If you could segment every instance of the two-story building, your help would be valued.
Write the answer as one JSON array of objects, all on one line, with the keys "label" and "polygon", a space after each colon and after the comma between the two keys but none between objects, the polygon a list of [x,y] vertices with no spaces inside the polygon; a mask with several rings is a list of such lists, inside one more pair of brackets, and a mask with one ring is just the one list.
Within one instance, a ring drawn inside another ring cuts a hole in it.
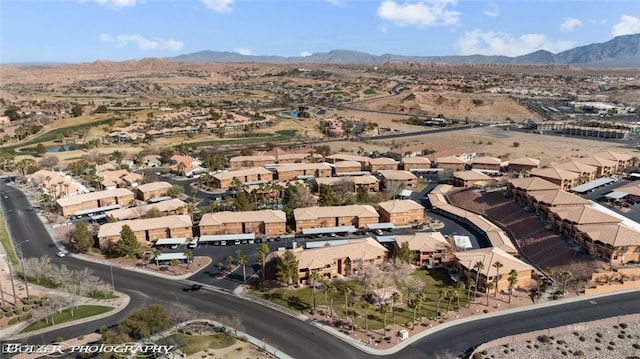
[{"label": "two-story building", "polygon": [[332,169],[329,165],[322,163],[293,163],[279,166],[275,169],[277,178],[280,181],[286,181],[298,179],[306,179],[314,177],[316,178],[323,177],[332,177]]},{"label": "two-story building", "polygon": [[192,222],[189,215],[174,215],[168,216],[144,219],[129,220],[107,223],[101,226],[97,236],[101,250],[109,250],[117,241],[121,240],[121,234],[122,230],[125,225],[129,226],[135,235],[138,241],[141,245],[150,246],[158,240],[166,238],[183,238],[187,240],[193,238]]},{"label": "two-story building", "polygon": [[57,200],[57,204],[61,210],[64,217],[68,217],[78,214],[75,212],[85,211],[114,206],[127,207],[131,206],[134,203],[135,199],[134,193],[127,189],[123,188],[115,188],[117,189],[108,190],[86,193],[68,197],[60,198]]},{"label": "two-story building", "polygon": [[425,220],[424,207],[418,203],[412,200],[391,200],[378,203],[379,205],[380,221],[384,223],[391,223],[396,226],[400,226],[421,223]]},{"label": "two-story building", "polygon": [[235,234],[252,233],[268,236],[278,236],[286,233],[286,214],[280,210],[260,210],[258,211],[248,211],[232,212],[228,211],[209,213],[204,214],[200,220],[199,227],[201,236],[210,235]]},{"label": "two-story building", "polygon": [[387,191],[394,191],[398,189],[416,189],[418,186],[418,178],[412,173],[408,171],[400,170],[394,171],[385,171],[380,173],[383,188]]},{"label": "two-story building", "polygon": [[156,198],[167,196],[170,192],[172,186],[170,183],[163,181],[159,181],[157,182],[152,182],[144,184],[139,185],[137,188],[138,197],[140,200],[147,201],[151,199]]},{"label": "two-story building", "polygon": [[334,227],[347,226],[354,226],[357,228],[365,228],[368,224],[379,223],[379,213],[370,205],[349,205],[345,206],[337,206],[294,208],[294,215],[296,231],[300,232],[304,229],[309,228]]},{"label": "two-story building", "polygon": [[452,249],[446,238],[439,232],[417,232],[413,234],[399,235],[395,235],[395,246],[397,251],[404,243],[407,243],[409,248],[413,253],[412,264],[421,267],[427,266],[430,267],[449,264],[453,262],[454,257]]},{"label": "two-story building", "polygon": [[213,183],[215,187],[223,189],[229,189],[233,187],[234,178],[236,179],[242,184],[256,184],[269,182],[274,179],[273,172],[270,171],[263,167],[254,167],[245,169],[217,173],[213,175]]}]

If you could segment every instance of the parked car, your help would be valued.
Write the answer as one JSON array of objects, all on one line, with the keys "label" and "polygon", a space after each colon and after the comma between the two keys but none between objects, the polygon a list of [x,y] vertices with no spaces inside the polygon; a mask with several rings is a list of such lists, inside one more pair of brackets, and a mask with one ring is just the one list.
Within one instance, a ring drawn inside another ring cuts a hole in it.
[{"label": "parked car", "polygon": [[183,288],[183,291],[187,292],[196,291],[200,290],[202,287],[202,285],[198,284],[194,284],[189,287]]},{"label": "parked car", "polygon": [[62,251],[58,251],[56,254],[56,256],[60,257],[64,257],[66,256],[66,252]]}]

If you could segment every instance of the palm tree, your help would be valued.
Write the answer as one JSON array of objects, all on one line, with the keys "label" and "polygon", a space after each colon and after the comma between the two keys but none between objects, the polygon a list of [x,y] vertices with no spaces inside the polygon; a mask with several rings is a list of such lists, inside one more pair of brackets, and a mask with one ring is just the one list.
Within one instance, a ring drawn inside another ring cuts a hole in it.
[{"label": "palm tree", "polygon": [[446,293],[446,289],[440,289],[437,293],[436,315],[436,319],[440,317],[440,301],[445,297]]},{"label": "palm tree", "polygon": [[573,275],[570,271],[565,271],[561,274],[563,281],[563,293],[567,292],[566,291],[566,286],[568,281],[572,279]]},{"label": "palm tree", "polygon": [[242,254],[238,259],[238,264],[241,265],[242,265],[243,273],[243,283],[246,282],[246,265],[248,262],[248,258],[246,255]]},{"label": "palm tree", "polygon": [[191,250],[187,249],[186,251],[185,249],[184,256],[186,257],[187,265],[188,270],[190,267],[191,259],[193,256],[193,252]]},{"label": "palm tree", "polygon": [[329,297],[329,302],[330,316],[333,317],[333,299],[335,295],[337,292],[337,286],[332,283],[327,282],[325,285],[325,293],[328,293]]},{"label": "palm tree", "polygon": [[460,281],[457,284],[455,291],[455,294],[457,302],[457,309],[459,312],[460,306],[460,295],[466,290],[466,286],[464,282]]},{"label": "palm tree", "polygon": [[172,259],[170,262],[170,264],[173,268],[174,275],[177,274],[176,269],[176,268],[178,264],[179,263],[177,259]]},{"label": "palm tree", "polygon": [[400,301],[401,297],[400,298],[400,293],[396,291],[396,292],[393,293],[391,297],[392,299],[392,317],[394,325],[396,324],[396,320],[395,316],[396,312],[396,306],[399,301]]},{"label": "palm tree", "polygon": [[445,294],[446,292],[446,296],[448,299],[447,312],[449,314],[451,305],[455,296],[456,290],[451,288],[447,289],[446,288]]},{"label": "palm tree", "polygon": [[384,302],[381,306],[381,310],[383,314],[383,337],[386,333],[386,331],[387,317],[388,313],[392,311],[392,307],[388,302]]},{"label": "palm tree", "polygon": [[[475,288],[476,284],[476,282],[474,279],[470,278],[469,280],[468,278],[467,285],[468,289],[467,290],[467,304],[470,304],[470,294],[472,289]],[[474,300],[475,298],[475,293],[474,295]]]},{"label": "palm tree", "polygon": [[632,167],[635,167],[636,164],[639,160],[639,158],[635,156],[634,156],[630,159]]},{"label": "palm tree", "polygon": [[622,248],[617,246],[612,246],[611,249],[611,255],[609,263],[610,269],[611,270],[612,270],[614,257],[618,257],[617,256],[620,252],[621,254]]},{"label": "palm tree", "polygon": [[218,262],[216,265],[216,266],[218,269],[221,274],[222,272],[222,268],[223,270],[224,264],[222,262]]},{"label": "palm tree", "polygon": [[226,257],[226,260],[228,264],[229,268],[230,269],[231,269],[233,261],[234,261],[234,258],[230,255]]},{"label": "palm tree", "polygon": [[[345,287],[343,291],[345,296],[345,315],[347,319],[349,318],[348,311],[348,306],[349,300],[348,302],[349,296],[351,296],[353,294],[353,290],[349,287]],[[353,324],[355,323],[352,323],[352,327],[353,329]]]},{"label": "palm tree", "polygon": [[258,253],[257,264],[261,266],[262,267],[261,274],[261,278],[262,279],[261,283],[264,287],[265,277],[266,258],[269,252],[269,248],[267,244],[266,243],[262,243],[258,245],[257,249],[256,249]]},{"label": "palm tree", "polygon": [[425,298],[425,296],[423,292],[419,292],[414,299],[412,304],[413,304],[413,314],[412,331],[415,327],[416,316],[417,312],[421,307]]},{"label": "palm tree", "polygon": [[496,261],[492,266],[496,268],[496,280],[494,297],[497,297],[498,287],[499,289],[500,274],[499,272],[503,265],[500,261]]},{"label": "palm tree", "polygon": [[492,282],[487,282],[486,285],[486,292],[487,302],[487,306],[489,306],[489,297],[490,291],[494,288],[495,284]]},{"label": "palm tree", "polygon": [[484,271],[485,266],[484,262],[480,261],[479,261],[475,263],[473,267],[476,270],[475,289],[476,294],[478,290],[479,279],[480,273],[483,269]]},{"label": "palm tree", "polygon": [[366,335],[367,342],[369,341],[369,337],[368,320],[368,312],[371,307],[371,305],[367,300],[363,301],[361,305],[362,309],[364,309],[364,323]]},{"label": "palm tree", "polygon": [[315,312],[317,306],[316,297],[316,284],[318,280],[322,280],[320,275],[317,271],[313,271],[309,276],[309,278],[312,282],[312,289],[313,305],[313,309]]},{"label": "palm tree", "polygon": [[508,282],[509,280],[509,303],[511,303],[511,301],[513,289],[516,285],[518,281],[518,272],[514,269],[512,269],[509,273]]},{"label": "palm tree", "polygon": [[186,167],[186,164],[183,162],[179,162],[176,167],[177,171],[179,175],[183,176],[185,175],[184,171]]}]

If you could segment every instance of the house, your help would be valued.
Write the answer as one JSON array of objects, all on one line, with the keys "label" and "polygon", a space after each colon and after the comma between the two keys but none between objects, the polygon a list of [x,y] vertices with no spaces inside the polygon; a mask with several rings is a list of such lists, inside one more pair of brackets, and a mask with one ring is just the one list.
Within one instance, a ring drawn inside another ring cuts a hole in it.
[{"label": "house", "polygon": [[334,163],[334,176],[346,176],[362,174],[362,168],[363,168],[361,163],[356,161],[339,161]]},{"label": "house", "polygon": [[151,199],[161,197],[168,196],[172,187],[170,183],[163,181],[159,181],[157,182],[153,182],[140,185],[137,188],[138,198],[143,201],[147,201]]},{"label": "house", "polygon": [[532,158],[526,157],[514,159],[508,161],[508,167],[507,165],[508,172],[516,173],[527,172],[540,167],[540,160]]},{"label": "house", "polygon": [[403,157],[401,161],[402,169],[408,171],[425,171],[431,169],[431,161],[426,157],[421,157],[418,156],[414,157]]},{"label": "house", "polygon": [[426,266],[430,267],[452,263],[454,258],[450,245],[445,237],[439,232],[417,232],[413,234],[399,235],[395,235],[395,246],[397,251],[404,243],[407,243],[409,248],[413,253],[412,264],[421,267]]},{"label": "house", "polygon": [[483,170],[500,171],[502,163],[501,159],[494,157],[488,157],[477,157],[472,159],[470,163],[471,167],[476,170]]},{"label": "house", "polygon": [[243,168],[260,167],[264,167],[268,165],[272,165],[276,163],[276,158],[272,156],[264,155],[259,156],[236,156],[229,159],[229,169],[234,170]]},{"label": "house", "polygon": [[534,169],[529,172],[530,176],[534,177],[538,177],[558,185],[562,190],[566,191],[575,186],[580,185],[581,175],[575,172],[570,171],[552,167],[548,168],[538,169]]},{"label": "house", "polygon": [[391,158],[381,157],[379,158],[371,158],[369,161],[369,170],[372,174],[376,174],[380,171],[391,170],[398,170],[398,162]]},{"label": "house", "polygon": [[253,233],[268,236],[278,236],[286,233],[286,214],[280,210],[260,210],[258,211],[250,211],[232,212],[228,211],[209,213],[204,214],[201,219],[199,225],[201,236],[208,235],[234,234]]},{"label": "house", "polygon": [[72,196],[88,191],[82,185],[74,181],[72,177],[61,172],[45,170],[39,170],[31,174],[27,174],[26,177],[30,183],[34,183],[45,193],[55,198],[57,197]]},{"label": "house", "polygon": [[96,176],[102,178],[101,183],[100,181],[101,188],[105,190],[112,189],[120,187],[124,187],[126,184],[122,178],[128,174],[130,174],[128,170],[121,169],[119,170],[108,170],[96,173]]},{"label": "house", "polygon": [[150,246],[158,240],[165,238],[182,238],[189,239],[193,238],[192,223],[189,215],[173,215],[168,216],[144,219],[127,220],[103,224],[100,228],[97,236],[101,250],[109,250],[115,243],[121,239],[121,232],[124,225],[128,225],[134,233],[138,241],[141,245]]},{"label": "house", "polygon": [[276,167],[276,176],[279,181],[285,181],[297,179],[306,179],[312,177],[332,177],[332,169],[329,165],[322,163],[293,163],[291,164],[287,164]]},{"label": "house", "polygon": [[489,176],[483,173],[473,170],[467,171],[457,171],[453,173],[454,181],[454,185],[458,187],[478,187],[483,188],[488,185],[495,184],[496,180]]},{"label": "house", "polygon": [[194,175],[206,171],[201,166],[202,162],[196,159],[186,156],[179,155],[175,155],[171,157],[172,164],[169,169],[174,173],[175,173],[181,176],[190,177]]},{"label": "house", "polygon": [[379,213],[370,205],[349,205],[345,206],[338,206],[294,208],[294,217],[296,229],[299,232],[307,228],[335,227],[344,226],[354,226],[357,228],[365,228],[368,224],[379,223]]},{"label": "house", "polygon": [[[484,291],[488,282],[497,283],[496,291],[510,291],[509,274],[513,269],[517,273],[516,288],[526,288],[532,286],[532,275],[535,268],[498,248],[492,247],[486,248],[469,250],[455,253],[454,266],[462,278],[477,280],[478,288]],[[482,263],[484,268],[478,272],[477,263]],[[498,262],[503,265],[499,268],[493,265]]]},{"label": "house", "polygon": [[158,155],[147,155],[142,158],[142,164],[146,167],[152,167],[150,168],[160,167],[162,164],[160,158],[162,158]]},{"label": "house", "polygon": [[255,167],[251,168],[217,173],[213,175],[213,183],[215,187],[223,189],[231,189],[234,185],[232,180],[236,179],[243,184],[256,184],[269,182],[273,180],[273,172],[270,171],[263,167]]},{"label": "house", "polygon": [[[388,250],[372,238],[349,240],[347,244],[329,245],[324,247],[307,249],[299,248],[291,250],[298,262],[299,284],[309,283],[311,273],[317,272],[322,279],[333,279],[342,276],[350,277],[361,273],[367,265],[374,265],[378,266],[382,265],[388,254]],[[274,253],[270,257],[277,260],[277,258],[284,254],[284,251]]]},{"label": "house", "polygon": [[400,170],[394,171],[386,171],[379,173],[382,180],[382,184],[385,190],[388,191],[394,192],[401,189],[416,189],[418,186],[418,178],[412,173],[408,171]]},{"label": "house", "polygon": [[121,188],[117,188],[115,189],[86,193],[68,197],[60,198],[57,200],[57,204],[61,210],[64,217],[69,217],[77,214],[75,212],[97,209],[117,205],[121,207],[127,207],[133,204],[135,200],[134,193],[127,189]]},{"label": "house", "polygon": [[398,226],[421,223],[425,220],[425,210],[423,206],[412,200],[391,200],[378,203],[379,205],[380,221],[384,223],[391,223]]},{"label": "house", "polygon": [[458,157],[454,156],[447,156],[443,157],[437,157],[435,163],[436,161],[437,168],[446,169],[450,169],[455,171],[464,170],[466,166],[466,162],[462,159]]},{"label": "house", "polygon": [[148,212],[154,208],[164,216],[173,215],[184,215],[188,214],[188,207],[186,203],[181,200],[173,197],[172,199],[151,204],[140,206],[127,208],[123,208],[107,211],[105,213],[108,217],[112,217],[118,221],[141,218],[146,217]]},{"label": "house", "polygon": [[359,188],[364,187],[370,192],[379,192],[379,181],[374,175],[364,175],[362,176],[354,176],[330,177],[316,178],[315,181],[316,186],[314,191],[319,192],[320,186],[327,185],[331,187],[334,192],[354,193],[358,191]]}]

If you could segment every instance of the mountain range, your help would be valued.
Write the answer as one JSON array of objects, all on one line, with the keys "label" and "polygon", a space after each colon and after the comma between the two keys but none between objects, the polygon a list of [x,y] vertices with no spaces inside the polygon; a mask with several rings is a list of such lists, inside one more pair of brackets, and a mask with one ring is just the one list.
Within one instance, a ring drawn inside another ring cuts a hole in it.
[{"label": "mountain range", "polygon": [[555,54],[545,50],[540,50],[527,54],[513,57],[505,56],[472,55],[464,56],[407,56],[390,54],[374,55],[363,52],[348,50],[334,50],[324,53],[316,53],[303,57],[299,56],[293,57],[245,55],[234,52],[204,51],[170,57],[165,59],[174,62],[243,62],[266,63],[302,63],[363,64],[381,64],[391,62],[415,62],[466,64],[505,64],[528,65],[557,65],[561,64],[577,66],[594,67],[640,67],[640,34],[618,36],[604,43],[596,43],[567,50]]}]

